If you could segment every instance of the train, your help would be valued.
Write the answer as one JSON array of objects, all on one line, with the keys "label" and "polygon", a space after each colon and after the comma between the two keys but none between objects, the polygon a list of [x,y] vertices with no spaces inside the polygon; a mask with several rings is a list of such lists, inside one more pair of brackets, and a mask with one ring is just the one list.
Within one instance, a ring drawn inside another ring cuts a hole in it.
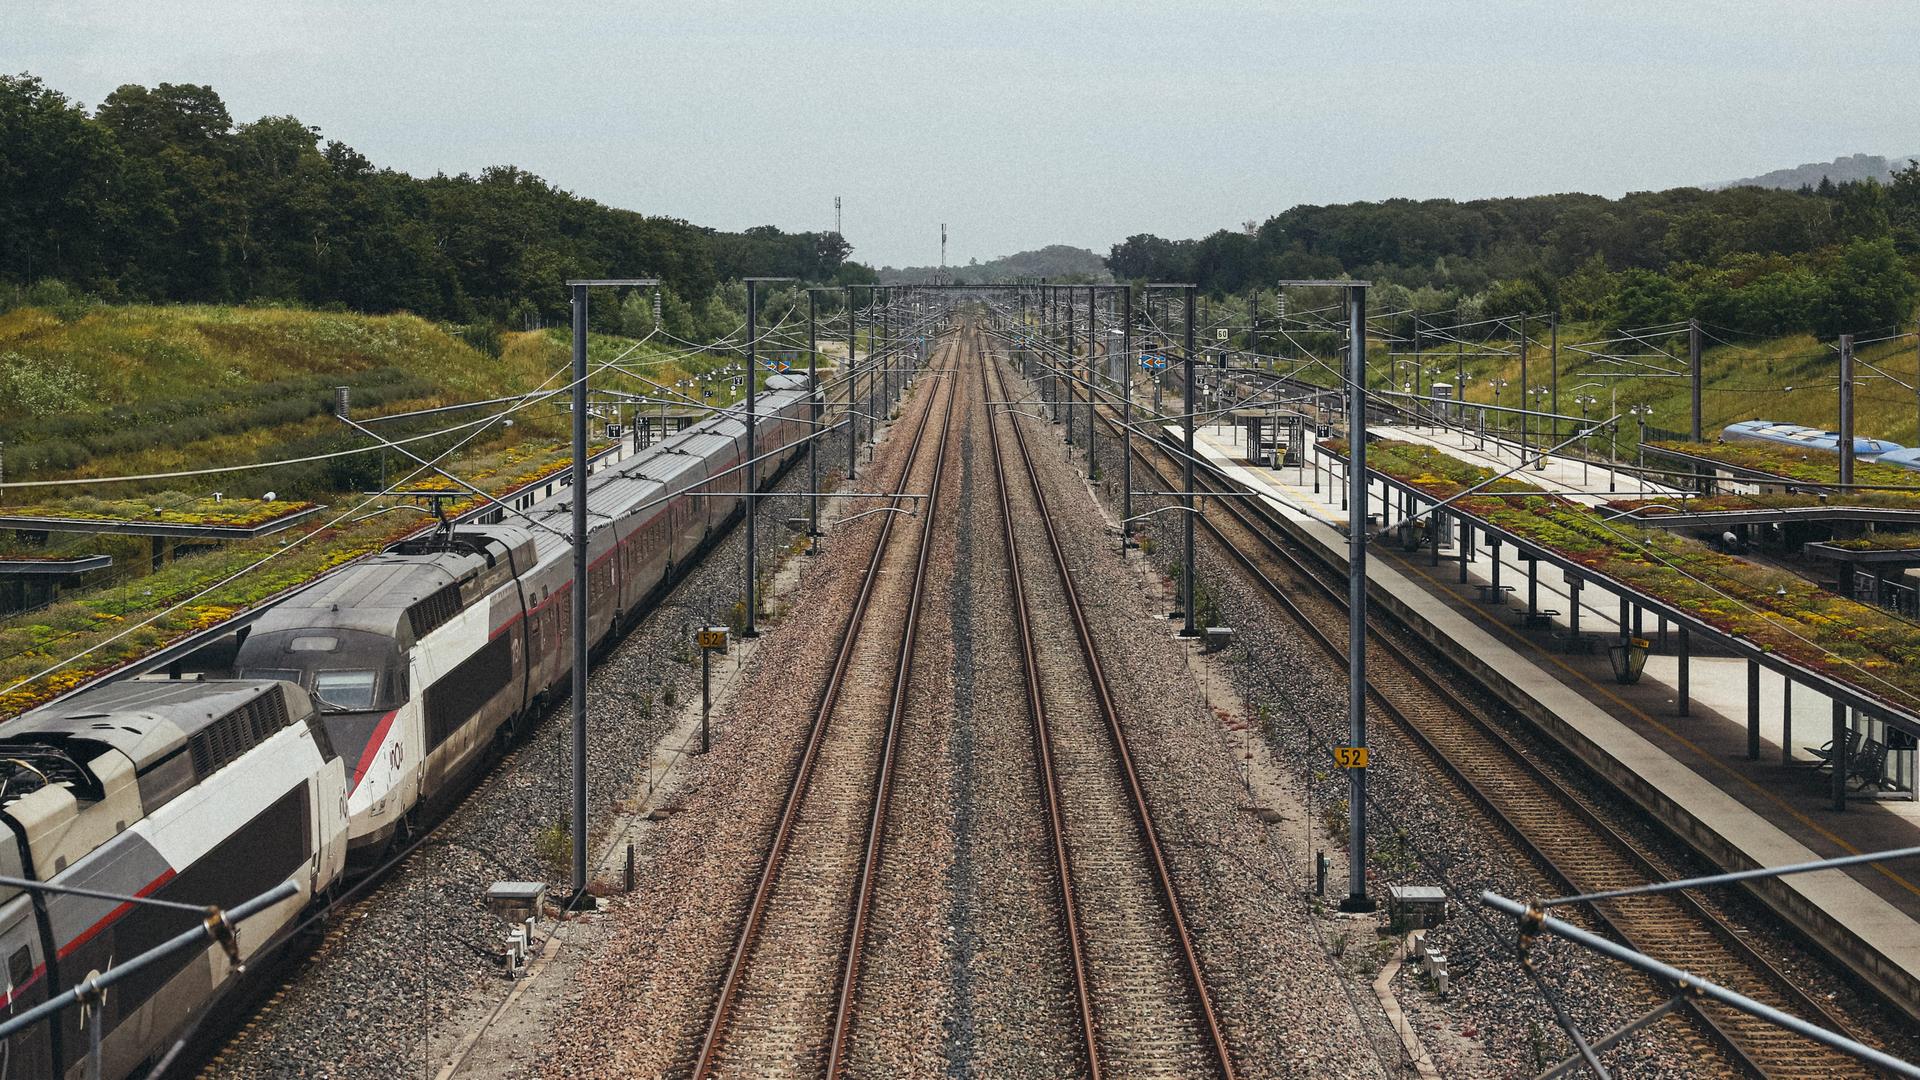
[{"label": "train", "polygon": [[[0,875],[113,894],[229,907],[291,879],[298,893],[243,924],[239,938],[250,954],[291,932],[304,912],[387,854],[417,826],[423,811],[451,801],[470,785],[490,751],[510,744],[571,680],[573,575],[570,486],[558,483],[463,525],[444,524],[326,576],[278,603],[241,633],[230,678],[134,679],[98,685],[0,724],[0,814],[12,841],[0,840]],[[731,471],[755,452],[766,483],[799,453],[812,429],[813,385],[803,376],[779,375],[757,399],[751,452],[741,405],[715,414],[590,478],[587,599],[593,646],[606,647],[742,510],[744,472]],[[79,895],[0,887],[0,942],[8,977],[1,1016],[13,1016],[195,925],[196,913]],[[100,1011],[103,1077],[130,1076],[170,1047],[236,972],[232,958],[218,945],[182,952],[114,985]],[[71,1008],[0,1043],[0,1076],[79,1077],[86,1073],[90,1035],[81,1008]]]},{"label": "train", "polygon": [[[1840,446],[1839,433],[1808,426],[1757,419],[1726,425],[1721,434],[1721,440],[1728,442],[1756,442],[1837,454]],[[1856,459],[1862,461],[1878,461],[1889,455],[1896,455],[1887,462],[1911,469],[1920,468],[1912,453],[1901,454],[1909,448],[1893,441],[1856,435],[1853,442]]]}]

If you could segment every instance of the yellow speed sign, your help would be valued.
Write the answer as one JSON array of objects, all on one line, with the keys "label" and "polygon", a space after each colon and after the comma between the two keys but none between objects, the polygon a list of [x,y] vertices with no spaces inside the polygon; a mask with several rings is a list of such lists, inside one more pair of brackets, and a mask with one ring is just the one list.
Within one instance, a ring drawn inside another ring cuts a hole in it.
[{"label": "yellow speed sign", "polygon": [[1369,747],[1338,746],[1333,748],[1334,759],[1338,767],[1345,769],[1363,769],[1368,767],[1369,761]]}]

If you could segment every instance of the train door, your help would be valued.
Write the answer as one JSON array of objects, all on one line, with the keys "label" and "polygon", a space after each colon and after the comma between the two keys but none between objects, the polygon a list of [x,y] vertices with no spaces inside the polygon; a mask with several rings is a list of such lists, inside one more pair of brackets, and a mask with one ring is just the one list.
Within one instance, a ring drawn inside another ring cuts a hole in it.
[{"label": "train door", "polygon": [[313,822],[314,826],[311,894],[318,896],[338,880],[344,872],[348,839],[349,813],[344,761],[336,757],[323,763],[312,780]]},{"label": "train door", "polygon": [[[25,893],[17,892],[0,907],[0,957],[5,963],[5,995],[0,1017],[10,1018],[43,1003],[47,998],[50,980],[45,969],[43,944],[32,901]],[[0,1045],[0,1077],[45,1077],[55,1075],[52,1035],[54,1022],[33,1025]],[[10,835],[0,842],[12,847],[13,841]],[[18,874],[17,868],[7,867],[7,874]],[[18,859],[0,860],[11,864]]]}]

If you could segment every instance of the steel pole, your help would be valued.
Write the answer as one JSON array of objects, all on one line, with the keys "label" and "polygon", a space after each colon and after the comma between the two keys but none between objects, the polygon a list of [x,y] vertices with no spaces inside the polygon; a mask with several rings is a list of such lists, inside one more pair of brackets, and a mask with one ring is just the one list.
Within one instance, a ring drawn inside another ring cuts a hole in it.
[{"label": "steel pole", "polygon": [[1850,485],[1854,482],[1855,462],[1854,423],[1854,339],[1852,334],[1841,334],[1839,340],[1840,365],[1839,376],[1839,480],[1842,485]]},{"label": "steel pole", "polygon": [[1063,338],[1065,345],[1065,353],[1062,361],[1066,370],[1061,384],[1064,392],[1062,404],[1066,410],[1063,414],[1063,429],[1064,441],[1069,445],[1073,444],[1074,425],[1072,405],[1075,399],[1072,383],[1075,369],[1076,326],[1073,291],[1070,287],[1063,287],[1065,306],[1065,324]]},{"label": "steel pole", "polygon": [[[1557,417],[1560,413],[1560,404],[1558,382],[1559,352],[1558,341],[1558,312],[1549,315],[1550,343],[1550,380],[1551,402],[1550,410]],[[1555,432],[1557,442],[1557,426]]]},{"label": "steel pole", "polygon": [[845,286],[844,290],[847,319],[848,362],[844,376],[840,381],[844,382],[847,402],[846,414],[849,425],[847,440],[847,480],[856,479],[859,427],[857,385],[857,368],[855,362],[856,340],[856,319],[852,296],[852,286]]},{"label": "steel pole", "polygon": [[[1348,441],[1349,523],[1349,742],[1355,748],[1366,747],[1366,576],[1367,500],[1365,390],[1365,331],[1366,287],[1349,285],[1349,436]],[[1342,911],[1372,911],[1375,906],[1366,894],[1366,768],[1349,768],[1349,895],[1339,904]]]},{"label": "steel pole", "polygon": [[878,320],[876,312],[878,301],[875,287],[869,287],[868,294],[869,315],[868,320],[869,333],[868,382],[869,446],[877,442],[878,426],[882,413],[880,407],[880,394],[877,365],[882,361],[881,347],[875,343],[878,333]]},{"label": "steel pole", "polygon": [[1691,413],[1690,439],[1695,442],[1702,441],[1703,418],[1702,401],[1703,376],[1701,326],[1696,318],[1689,320],[1688,325]]},{"label": "steel pole", "polygon": [[1185,444],[1183,513],[1183,595],[1184,625],[1180,637],[1191,638],[1198,636],[1195,607],[1197,570],[1195,544],[1195,462],[1196,450],[1195,427],[1195,287],[1186,285],[1184,307],[1184,346],[1183,429]]},{"label": "steel pole", "polygon": [[808,333],[809,350],[808,354],[809,414],[811,421],[808,444],[809,488],[809,537],[819,537],[819,493],[818,447],[824,414],[817,377],[818,344],[817,333],[817,292],[810,289],[808,293],[809,302]]},{"label": "steel pole", "polygon": [[1131,330],[1133,297],[1132,284],[1123,286],[1122,337],[1122,380],[1123,414],[1122,427],[1123,449],[1122,453],[1123,469],[1123,549],[1132,529],[1133,510],[1132,505],[1133,482],[1131,442],[1132,414],[1131,409],[1131,397],[1133,353]]},{"label": "steel pole", "polygon": [[1529,446],[1529,422],[1527,402],[1538,399],[1532,397],[1529,375],[1529,357],[1528,316],[1523,313],[1520,317],[1519,329],[1520,365],[1520,395],[1522,402],[1519,418],[1519,457],[1524,462]]},{"label": "steel pole", "polygon": [[571,717],[572,821],[572,906],[576,908],[587,901],[587,726],[586,705],[588,660],[589,568],[587,534],[588,470],[587,417],[587,360],[588,286],[573,285],[572,310],[573,350],[572,420],[572,529],[573,557]]},{"label": "steel pole", "polygon": [[1085,364],[1087,397],[1087,480],[1095,480],[1096,472],[1095,447],[1095,387],[1097,383],[1097,372],[1095,354],[1096,319],[1094,315],[1095,299],[1095,287],[1089,286],[1087,291],[1088,299],[1087,351]]},{"label": "steel pole", "polygon": [[756,638],[756,581],[757,563],[755,458],[757,454],[756,423],[757,349],[757,283],[749,278],[745,283],[747,303],[746,322],[746,439],[744,481],[744,503],[746,542],[745,604],[743,638]]}]

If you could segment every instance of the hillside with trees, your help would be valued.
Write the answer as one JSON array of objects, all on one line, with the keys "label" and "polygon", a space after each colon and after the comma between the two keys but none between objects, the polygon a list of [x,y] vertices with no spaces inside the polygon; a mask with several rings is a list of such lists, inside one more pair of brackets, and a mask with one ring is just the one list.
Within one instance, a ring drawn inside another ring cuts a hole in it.
[{"label": "hillside with trees", "polygon": [[1223,229],[1196,241],[1137,234],[1111,247],[1107,265],[1121,279],[1195,282],[1214,295],[1239,293],[1286,278],[1358,277],[1383,285],[1383,307],[1455,312],[1462,320],[1556,310],[1567,318],[1642,327],[1696,316],[1742,335],[1865,333],[1907,326],[1919,288],[1913,272],[1920,252],[1920,165],[1909,164],[1884,185],[1871,181],[1824,183],[1805,192],[1744,187],[1719,191],[1685,188],[1608,198],[1579,194],[1472,200],[1407,200],[1295,206],[1250,230]]},{"label": "hillside with trees", "polygon": [[[436,319],[523,328],[566,315],[566,279],[617,274],[658,276],[679,302],[704,308],[720,282],[751,273],[818,281],[871,281],[871,270],[846,260],[851,248],[838,233],[787,233],[770,226],[729,233],[605,205],[574,195],[510,164],[468,174],[419,178],[384,167],[290,115],[236,123],[214,88],[190,84],[122,85],[92,112],[30,75],[0,76],[0,286],[52,281],[105,300],[216,303],[276,303],[377,313],[405,311]],[[608,307],[595,320],[611,329],[618,313]]]}]

